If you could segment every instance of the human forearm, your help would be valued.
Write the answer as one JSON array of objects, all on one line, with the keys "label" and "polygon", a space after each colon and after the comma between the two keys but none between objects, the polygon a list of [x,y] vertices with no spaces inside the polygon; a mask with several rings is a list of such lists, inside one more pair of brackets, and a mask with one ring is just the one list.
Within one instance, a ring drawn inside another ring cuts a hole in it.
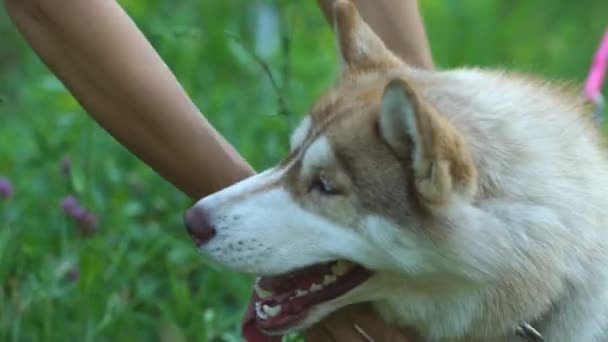
[{"label": "human forearm", "polygon": [[42,59],[64,83],[85,109],[107,130],[119,141],[171,182],[191,196],[197,198],[215,191],[253,173],[251,169],[238,154],[205,120],[180,86],[174,76],[131,20],[115,1],[97,0],[86,1],[70,0],[6,0],[7,11],[22,34]]},{"label": "human forearm", "polygon": [[[382,39],[389,48],[407,62],[416,66],[430,69],[434,67],[431,53],[425,31],[422,18],[419,11],[417,0],[353,0],[357,7],[363,18]],[[328,22],[333,22],[332,7],[335,0],[317,0]]]}]

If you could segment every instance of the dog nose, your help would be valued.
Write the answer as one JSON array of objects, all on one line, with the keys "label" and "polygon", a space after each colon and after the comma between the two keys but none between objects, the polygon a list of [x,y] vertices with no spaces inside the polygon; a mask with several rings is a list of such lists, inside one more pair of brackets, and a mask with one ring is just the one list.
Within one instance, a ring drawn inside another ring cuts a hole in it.
[{"label": "dog nose", "polygon": [[198,247],[206,243],[213,238],[216,234],[215,228],[211,225],[208,212],[202,208],[198,207],[192,207],[186,211],[184,218],[184,222],[186,227],[189,234]]}]

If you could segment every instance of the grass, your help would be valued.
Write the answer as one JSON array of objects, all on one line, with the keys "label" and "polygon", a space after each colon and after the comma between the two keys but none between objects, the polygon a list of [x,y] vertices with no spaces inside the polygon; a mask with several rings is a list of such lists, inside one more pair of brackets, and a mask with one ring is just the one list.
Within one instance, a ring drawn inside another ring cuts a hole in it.
[{"label": "grass", "polygon": [[[249,290],[250,279],[240,275],[228,273],[200,257],[190,241],[186,238],[181,225],[181,210],[170,210],[185,207],[189,201],[175,193],[167,198],[156,195],[146,201],[148,191],[139,189],[141,198],[137,201],[130,199],[125,203],[105,203],[106,209],[96,212],[100,217],[99,227],[94,233],[84,234],[75,220],[64,213],[60,206],[62,197],[69,192],[58,191],[29,197],[22,187],[25,182],[17,182],[13,197],[0,201],[0,277],[3,281],[0,290],[0,341],[129,340],[211,340],[219,336],[235,336],[241,312]],[[57,173],[53,175],[39,175],[38,183],[60,183],[69,181]],[[120,198],[121,188],[112,192],[114,201]],[[175,192],[168,188],[166,193]]]}]

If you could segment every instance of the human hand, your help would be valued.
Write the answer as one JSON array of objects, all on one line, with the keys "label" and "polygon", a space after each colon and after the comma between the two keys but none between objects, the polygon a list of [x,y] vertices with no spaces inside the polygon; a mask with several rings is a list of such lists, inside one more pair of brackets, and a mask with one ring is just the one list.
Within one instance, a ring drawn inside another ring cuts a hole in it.
[{"label": "human hand", "polygon": [[413,331],[411,331],[391,326],[384,322],[380,316],[373,311],[370,304],[364,303],[346,307],[332,314],[316,325],[304,333],[304,337],[307,342],[324,342],[347,341],[402,342],[413,342],[417,340]]}]

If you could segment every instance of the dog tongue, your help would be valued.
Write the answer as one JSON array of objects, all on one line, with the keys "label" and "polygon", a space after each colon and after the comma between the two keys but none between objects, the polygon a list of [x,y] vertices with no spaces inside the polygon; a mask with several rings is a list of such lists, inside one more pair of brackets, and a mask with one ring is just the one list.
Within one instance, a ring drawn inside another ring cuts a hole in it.
[{"label": "dog tongue", "polygon": [[281,342],[283,336],[270,336],[265,334],[258,330],[256,323],[255,303],[259,298],[254,290],[248,307],[246,311],[243,319],[242,330],[242,337],[248,342]]}]

